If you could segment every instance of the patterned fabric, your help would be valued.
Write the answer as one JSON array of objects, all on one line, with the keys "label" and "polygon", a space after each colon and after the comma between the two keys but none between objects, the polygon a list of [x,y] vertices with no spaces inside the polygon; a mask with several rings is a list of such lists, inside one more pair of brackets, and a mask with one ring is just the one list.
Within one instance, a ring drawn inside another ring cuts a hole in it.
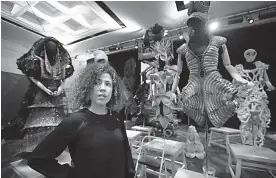
[{"label": "patterned fabric", "polygon": [[[52,91],[57,91],[62,81],[69,77],[73,74],[74,70],[69,53],[67,51],[60,42],[55,39],[51,37],[47,37],[39,40],[35,42],[30,51],[25,54],[17,60],[18,69],[22,71],[26,76],[33,77],[44,85],[44,86]],[[27,93],[33,92],[32,98],[27,95],[25,97],[23,103],[28,103],[28,106],[25,105],[20,109],[25,111],[24,112],[20,111],[19,112],[17,117],[21,118],[26,133],[22,141],[22,146],[19,151],[19,153],[24,152],[29,152],[33,150],[39,142],[43,139],[63,120],[65,116],[64,109],[64,104],[63,100],[65,96],[63,93],[58,96],[51,96],[47,94],[32,82],[31,81],[31,85]],[[57,45],[57,51],[55,64],[52,65],[51,66],[46,53],[45,45],[48,40],[54,41]],[[24,116],[19,113],[25,113],[29,113],[24,115]]]},{"label": "patterned fabric", "polygon": [[[61,43],[54,38],[50,37],[45,37],[47,38],[42,38],[34,43],[34,44],[30,50],[20,58],[17,61],[17,63],[18,69],[22,71],[25,75],[34,77],[34,78],[38,79],[42,78],[46,79],[63,80],[69,77],[73,74],[74,70],[73,66],[71,62],[71,58],[69,54],[65,48],[63,47]],[[45,44],[48,40],[52,40],[56,42],[58,45],[57,49],[58,47],[56,58],[58,59],[54,65],[55,66],[51,66],[48,60],[47,56],[45,52]]]},{"label": "patterned fabric", "polygon": [[217,36],[211,36],[209,45],[203,54],[201,59],[199,58],[189,49],[188,44],[184,44],[178,48],[177,53],[185,54],[185,56],[190,73],[188,83],[183,89],[181,93],[181,98],[183,105],[185,113],[190,117],[195,120],[197,124],[201,126],[206,123],[206,114],[207,114],[212,124],[217,127],[221,127],[230,117],[234,115],[235,110],[236,106],[232,99],[234,95],[237,91],[233,85],[227,80],[223,79],[217,68],[218,62],[218,53],[220,46],[226,42],[225,38]]}]

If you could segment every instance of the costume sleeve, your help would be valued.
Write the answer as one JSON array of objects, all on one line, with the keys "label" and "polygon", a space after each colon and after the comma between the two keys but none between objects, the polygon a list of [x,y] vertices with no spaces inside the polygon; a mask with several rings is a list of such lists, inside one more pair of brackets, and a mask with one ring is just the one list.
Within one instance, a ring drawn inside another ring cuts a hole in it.
[{"label": "costume sleeve", "polygon": [[133,160],[132,155],[129,144],[126,132],[126,127],[125,129],[124,121],[123,117],[117,114],[118,117],[121,123],[122,132],[124,140],[125,155],[126,159],[126,178],[134,178],[135,174],[135,169]]},{"label": "costume sleeve", "polygon": [[80,118],[80,113],[72,113],[69,117],[65,119],[57,126],[55,130],[50,133],[33,151],[28,159],[28,165],[33,169],[47,177],[54,178],[67,178],[74,177],[74,169],[69,166],[69,164],[60,165],[56,159],[65,149],[70,142],[74,137],[78,129],[82,122]]},{"label": "costume sleeve", "polygon": [[28,52],[18,59],[17,60],[16,64],[17,64],[19,70],[21,70],[23,74],[28,75],[26,76],[31,76],[37,79],[40,77],[40,62],[39,58],[33,57],[31,57],[30,52]]}]

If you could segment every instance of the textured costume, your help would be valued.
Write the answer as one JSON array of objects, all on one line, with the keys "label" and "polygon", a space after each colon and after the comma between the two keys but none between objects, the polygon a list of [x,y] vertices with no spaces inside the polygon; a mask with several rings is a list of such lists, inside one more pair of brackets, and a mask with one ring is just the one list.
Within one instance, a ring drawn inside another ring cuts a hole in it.
[{"label": "textured costume", "polygon": [[264,89],[267,81],[270,83],[268,79],[265,75],[269,67],[270,66],[260,61],[254,62],[256,69],[244,69],[241,64],[235,66],[240,75],[245,79],[254,83],[256,85],[249,90],[248,87],[240,84],[234,80],[233,83],[237,87],[238,91],[238,102],[241,104],[237,110],[237,115],[242,124],[240,126],[242,143],[257,146],[263,146],[266,133],[266,129],[268,128],[271,121],[270,119],[271,115],[268,105],[269,101],[267,99],[267,95]]},{"label": "textured costume", "polygon": [[188,129],[187,138],[186,142],[185,147],[184,146],[186,156],[192,158],[196,157],[200,159],[203,159],[205,155],[205,153],[203,145],[201,142],[200,137],[195,127],[191,125]]},{"label": "textured costume", "polygon": [[226,42],[226,38],[217,36],[211,36],[209,45],[200,59],[189,49],[188,44],[184,44],[178,48],[177,52],[185,55],[186,60],[190,73],[188,83],[182,90],[181,94],[181,98],[183,103],[184,111],[188,116],[195,120],[197,124],[201,125],[201,126],[205,124],[206,115],[205,112],[206,112],[212,124],[217,127],[221,126],[234,114],[236,106],[232,99],[233,96],[237,91],[233,85],[227,80],[223,79],[217,68],[219,55],[218,54],[219,48]]},{"label": "textured costume", "polygon": [[[33,150],[42,139],[46,136],[62,121],[65,116],[64,109],[64,104],[63,100],[64,94],[57,96],[52,96],[48,94],[31,81],[30,87],[24,99],[23,104],[17,116],[24,125],[25,135],[23,139],[22,146],[19,152],[29,152]],[[22,71],[26,75],[39,81],[47,88],[52,91],[57,91],[59,86],[61,85],[61,82],[73,74],[74,69],[71,63],[71,59],[68,53],[56,39],[48,37],[47,38],[43,38],[35,42],[30,51],[17,60],[18,69]],[[51,66],[47,56],[45,46],[46,41],[50,39],[57,43],[57,51],[55,64]]]},{"label": "textured costume", "polygon": [[[236,106],[233,100],[233,96],[237,91],[233,85],[228,81],[222,78],[221,74],[218,71],[219,48],[227,42],[226,38],[218,36],[209,36],[209,44],[200,58],[193,51],[189,49],[189,42],[183,44],[177,49],[177,53],[185,56],[190,73],[188,83],[182,90],[180,99],[182,101],[184,112],[195,121],[198,125],[203,126],[206,122],[207,117],[215,127],[221,127],[235,112]],[[195,1],[197,2],[190,2],[188,12],[189,17],[187,21],[189,27],[194,19],[198,19],[205,23],[208,21],[208,11],[210,6],[210,2]]]}]

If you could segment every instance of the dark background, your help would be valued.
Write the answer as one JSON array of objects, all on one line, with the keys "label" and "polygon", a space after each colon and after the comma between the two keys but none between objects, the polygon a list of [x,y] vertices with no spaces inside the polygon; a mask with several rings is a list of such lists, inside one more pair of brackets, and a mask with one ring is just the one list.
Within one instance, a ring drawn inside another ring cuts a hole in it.
[{"label": "dark background", "polygon": [[[226,43],[233,67],[237,64],[243,64],[245,68],[251,68],[253,65],[247,64],[243,56],[245,50],[251,48],[255,49],[258,54],[255,59],[271,65],[268,71],[268,75],[272,84],[276,87],[276,75],[275,77],[276,69],[276,23],[264,24],[266,25],[254,26],[249,28],[239,29],[221,33],[216,35],[227,37],[227,43]],[[25,93],[27,90],[29,83],[28,79],[23,75],[1,72],[1,96],[2,94],[1,105],[2,126],[14,117],[19,108],[21,102]],[[137,59],[137,50],[123,52],[109,55],[109,61],[123,79],[124,73],[124,63],[129,59],[133,57],[136,59],[136,74],[135,89],[139,85],[140,81],[139,73],[141,68],[141,64]],[[271,113],[271,122],[269,130],[273,130],[276,131],[276,120],[273,118],[276,114],[276,91],[271,92],[267,92],[269,101],[270,101],[269,106]],[[187,83],[189,74],[186,63],[184,62],[179,86],[181,90]],[[231,119],[230,118],[224,126],[238,128],[240,123],[235,114]],[[232,81],[230,76],[224,67],[221,60],[218,67],[220,72],[225,79]],[[174,49],[176,49],[183,41],[174,42]],[[184,116],[184,120],[187,121],[186,116]],[[177,58],[176,53],[174,58]]]},{"label": "dark background", "polygon": [[17,74],[5,72],[1,71],[1,126],[3,126],[7,124],[12,118],[14,118],[19,109],[19,108],[30,83],[26,76],[24,75]]},{"label": "dark background", "polygon": [[135,75],[136,75],[134,87],[136,89],[140,83],[140,78],[139,74],[141,71],[141,63],[142,62],[138,61],[138,51],[136,50],[128,50],[130,51],[121,52],[108,55],[108,58],[110,63],[114,68],[117,72],[119,76],[123,79],[124,75],[124,69],[126,61],[132,59],[130,58],[134,58],[136,62]]}]

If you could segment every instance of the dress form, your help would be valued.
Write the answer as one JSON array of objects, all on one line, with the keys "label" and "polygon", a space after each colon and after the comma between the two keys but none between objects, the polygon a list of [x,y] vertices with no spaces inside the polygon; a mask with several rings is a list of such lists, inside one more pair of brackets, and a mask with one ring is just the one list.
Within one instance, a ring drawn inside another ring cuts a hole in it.
[{"label": "dress form", "polygon": [[[71,62],[71,58],[68,52],[59,41],[51,37],[45,37],[47,38],[42,38],[35,42],[29,51],[17,60],[18,69],[30,79],[31,83],[30,87],[26,94],[22,103],[22,106],[16,116],[21,123],[21,128],[25,133],[20,137],[21,141],[20,147],[18,150],[18,155],[22,156],[23,158],[36,147],[38,143],[46,137],[65,117],[65,105],[64,100],[65,94],[63,91],[63,86],[64,80],[72,75],[74,71],[74,68]],[[32,93],[31,97],[28,93]],[[21,114],[27,112],[27,114]]]},{"label": "dress form", "polygon": [[[178,57],[178,72],[181,72],[182,65],[182,55],[184,56],[190,73],[188,83],[182,90],[180,97],[180,99],[183,105],[183,109],[187,116],[191,118],[200,126],[205,127],[205,148],[207,148],[208,129],[211,124],[217,127],[222,127],[228,119],[232,117],[235,113],[236,105],[234,98],[237,92],[236,89],[230,81],[224,79],[220,73],[219,74],[218,65],[219,55],[221,54],[224,66],[232,77],[244,84],[249,84],[249,82],[241,77],[231,64],[226,45],[226,38],[209,34],[205,27],[206,23],[208,20],[208,11],[209,7],[203,2],[196,1],[198,2],[191,2],[189,5],[188,15],[190,15],[187,22],[188,28],[190,28],[188,41],[182,45],[177,49]],[[176,79],[175,81],[172,92],[174,92],[178,82]],[[208,162],[206,159],[206,167],[208,171]],[[207,150],[205,157],[207,160]]]}]

